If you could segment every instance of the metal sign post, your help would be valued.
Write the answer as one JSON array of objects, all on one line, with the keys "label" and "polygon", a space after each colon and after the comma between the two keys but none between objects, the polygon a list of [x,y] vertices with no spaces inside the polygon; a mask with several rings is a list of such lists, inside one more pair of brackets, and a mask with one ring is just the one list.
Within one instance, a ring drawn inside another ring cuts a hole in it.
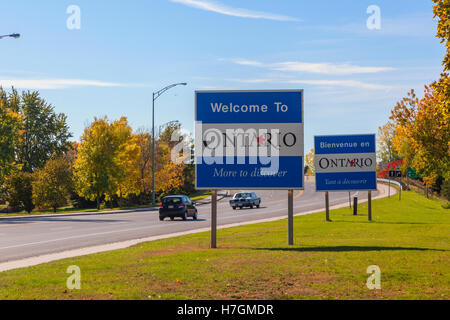
[{"label": "metal sign post", "polygon": [[372,192],[370,191],[368,191],[368,220],[371,221],[372,221]]},{"label": "metal sign post", "polygon": [[211,248],[217,248],[217,190],[213,190],[212,192],[211,213]]},{"label": "metal sign post", "polygon": [[326,220],[327,222],[331,222],[330,216],[329,199],[329,192],[325,192],[325,197],[326,213]]},{"label": "metal sign post", "polygon": [[350,210],[352,208],[351,197],[351,192],[349,192],[349,204]]},{"label": "metal sign post", "polygon": [[288,193],[288,243],[290,246],[294,245],[294,224],[293,220],[294,216],[293,203],[293,190],[289,190]]}]

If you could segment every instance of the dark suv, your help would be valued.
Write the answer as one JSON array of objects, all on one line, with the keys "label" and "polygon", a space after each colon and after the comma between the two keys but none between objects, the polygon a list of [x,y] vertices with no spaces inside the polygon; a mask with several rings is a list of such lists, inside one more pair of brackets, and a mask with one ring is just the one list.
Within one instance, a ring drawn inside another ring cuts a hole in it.
[{"label": "dark suv", "polygon": [[167,216],[173,221],[175,217],[179,217],[186,221],[188,217],[193,217],[193,221],[198,219],[198,212],[194,202],[191,201],[189,197],[181,195],[176,195],[174,196],[167,196],[162,199],[161,204],[159,210],[159,217],[162,222]]}]

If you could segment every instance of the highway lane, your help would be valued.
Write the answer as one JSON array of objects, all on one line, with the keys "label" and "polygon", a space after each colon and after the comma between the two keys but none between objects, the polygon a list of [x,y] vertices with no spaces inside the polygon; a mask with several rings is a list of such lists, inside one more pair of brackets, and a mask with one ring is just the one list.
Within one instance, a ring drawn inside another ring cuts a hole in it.
[{"label": "highway lane", "polygon": [[[0,218],[0,263],[53,253],[136,239],[181,232],[203,228],[210,226],[210,204],[198,206],[199,220],[195,221],[191,220],[185,221],[179,220],[171,221],[167,219],[161,222],[156,210],[120,213],[84,214],[44,217],[6,218]],[[218,226],[264,219],[287,215],[287,191],[278,191],[269,190],[255,192],[262,197],[262,205],[260,209],[252,209],[232,210],[228,203],[229,197],[218,202]],[[304,192],[294,194],[294,213],[296,214],[324,208],[324,194],[314,192],[314,183],[306,182]],[[330,205],[348,203],[348,192],[330,193]],[[367,193],[360,192],[358,196],[362,199],[367,198]]]}]

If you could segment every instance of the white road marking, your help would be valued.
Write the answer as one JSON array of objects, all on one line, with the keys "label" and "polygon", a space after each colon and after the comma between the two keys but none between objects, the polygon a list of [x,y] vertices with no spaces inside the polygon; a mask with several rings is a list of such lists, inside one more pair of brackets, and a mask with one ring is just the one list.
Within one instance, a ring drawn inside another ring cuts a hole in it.
[{"label": "white road marking", "polygon": [[161,225],[154,225],[152,226],[142,227],[136,228],[119,230],[106,232],[87,234],[56,239],[42,241],[23,244],[5,247],[1,247],[0,250],[10,249],[13,248],[17,248],[41,244],[54,242],[67,240],[81,238],[93,236],[103,235],[108,234],[124,232],[133,231],[152,228],[161,227]]}]

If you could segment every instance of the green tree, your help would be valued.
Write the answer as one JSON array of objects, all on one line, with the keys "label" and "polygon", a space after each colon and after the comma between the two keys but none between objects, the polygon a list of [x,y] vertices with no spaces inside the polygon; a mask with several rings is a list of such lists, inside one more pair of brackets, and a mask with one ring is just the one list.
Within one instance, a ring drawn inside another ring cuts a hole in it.
[{"label": "green tree", "polygon": [[20,140],[21,116],[18,112],[18,105],[19,97],[16,91],[13,88],[12,93],[8,94],[0,87],[0,164],[0,195],[4,193],[4,185],[6,177],[19,168],[16,162],[16,151]]},{"label": "green tree", "polygon": [[6,188],[8,195],[8,202],[11,207],[21,207],[29,213],[34,209],[32,187],[32,183],[33,179],[32,174],[25,172],[16,172],[8,177],[6,180]]},{"label": "green tree", "polygon": [[23,164],[23,171],[32,172],[37,168],[42,168],[49,159],[54,155],[60,155],[66,151],[69,145],[69,138],[72,136],[69,131],[66,121],[66,115],[62,114],[56,114],[53,107],[40,97],[37,91],[31,92],[27,91],[22,93],[19,111],[22,115],[22,125],[23,133],[20,145],[18,149],[18,161]]},{"label": "green tree", "polygon": [[73,187],[72,173],[71,166],[63,156],[57,158],[53,158],[48,161],[42,169],[38,169],[34,171],[33,194],[33,199],[36,206],[43,207],[52,207],[55,213],[58,207],[61,207],[67,204],[67,200]]}]

